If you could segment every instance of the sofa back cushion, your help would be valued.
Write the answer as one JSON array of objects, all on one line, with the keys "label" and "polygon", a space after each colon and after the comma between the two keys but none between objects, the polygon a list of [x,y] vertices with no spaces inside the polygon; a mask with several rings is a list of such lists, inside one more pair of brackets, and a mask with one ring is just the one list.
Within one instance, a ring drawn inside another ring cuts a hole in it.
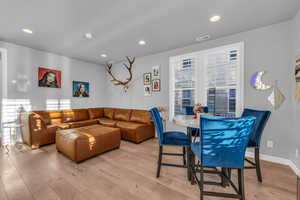
[{"label": "sofa back cushion", "polygon": [[91,119],[95,119],[102,118],[104,113],[103,112],[103,108],[89,108],[88,110],[89,114],[89,118]]},{"label": "sofa back cushion", "polygon": [[62,111],[32,111],[35,113],[41,116],[41,118],[44,122],[46,125],[50,125],[62,123],[63,119],[63,116]]},{"label": "sofa back cushion", "polygon": [[132,110],[130,109],[115,109],[114,115],[114,119],[116,120],[123,121],[129,121],[130,119],[131,114]]},{"label": "sofa back cushion", "polygon": [[113,119],[114,117],[114,109],[112,108],[104,108],[104,117],[106,118]]},{"label": "sofa back cushion", "polygon": [[130,121],[135,122],[143,123],[147,124],[151,124],[152,120],[152,118],[150,112],[146,110],[132,110],[131,117],[130,116]]},{"label": "sofa back cushion", "polygon": [[63,120],[64,124],[66,122],[71,122],[87,120],[89,119],[89,114],[87,109],[72,109],[68,110],[63,110]]}]

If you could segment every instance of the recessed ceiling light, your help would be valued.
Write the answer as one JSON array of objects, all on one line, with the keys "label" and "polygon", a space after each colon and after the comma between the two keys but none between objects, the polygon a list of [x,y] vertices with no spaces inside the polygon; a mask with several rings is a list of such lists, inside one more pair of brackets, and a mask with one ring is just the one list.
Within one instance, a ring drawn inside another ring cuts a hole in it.
[{"label": "recessed ceiling light", "polygon": [[107,56],[107,54],[101,54],[101,57],[106,58]]},{"label": "recessed ceiling light", "polygon": [[222,16],[216,15],[214,17],[213,15],[210,19],[211,22],[216,22],[220,21],[221,17]]},{"label": "recessed ceiling light", "polygon": [[137,43],[140,45],[145,45],[146,43],[146,41],[142,40],[141,40]]},{"label": "recessed ceiling light", "polygon": [[32,30],[27,28],[23,28],[22,30],[24,33],[33,34],[33,31]]},{"label": "recessed ceiling light", "polygon": [[93,37],[92,33],[85,33],[85,38],[88,39],[92,39]]}]

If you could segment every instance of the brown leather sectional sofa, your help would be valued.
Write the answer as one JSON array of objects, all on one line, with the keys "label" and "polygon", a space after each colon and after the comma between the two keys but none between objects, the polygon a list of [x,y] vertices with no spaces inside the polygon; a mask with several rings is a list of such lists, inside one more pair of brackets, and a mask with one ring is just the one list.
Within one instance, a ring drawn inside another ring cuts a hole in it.
[{"label": "brown leather sectional sofa", "polygon": [[54,111],[34,111],[23,115],[22,119],[25,121],[23,129],[23,136],[25,143],[26,143],[33,148],[39,148],[39,146],[48,144],[55,143],[56,131],[65,129],[76,128],[98,124],[109,127],[116,127],[121,129],[121,138],[135,143],[139,143],[155,136],[155,132],[150,113],[146,110],[125,109],[111,108],[90,108],[88,109],[78,109]]}]

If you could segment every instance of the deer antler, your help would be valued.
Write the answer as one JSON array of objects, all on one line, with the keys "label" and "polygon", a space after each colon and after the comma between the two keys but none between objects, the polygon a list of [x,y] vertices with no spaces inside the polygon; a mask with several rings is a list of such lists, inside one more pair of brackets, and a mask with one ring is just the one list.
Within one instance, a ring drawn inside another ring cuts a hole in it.
[{"label": "deer antler", "polygon": [[106,66],[106,70],[112,78],[112,80],[111,80],[114,84],[115,85],[122,85],[127,88],[129,83],[132,79],[132,68],[135,61],[135,58],[132,59],[132,60],[127,56],[126,58],[129,64],[129,66],[125,63],[123,63],[124,67],[128,70],[130,76],[125,80],[127,81],[121,81],[116,78],[112,73],[112,64],[107,63]]}]

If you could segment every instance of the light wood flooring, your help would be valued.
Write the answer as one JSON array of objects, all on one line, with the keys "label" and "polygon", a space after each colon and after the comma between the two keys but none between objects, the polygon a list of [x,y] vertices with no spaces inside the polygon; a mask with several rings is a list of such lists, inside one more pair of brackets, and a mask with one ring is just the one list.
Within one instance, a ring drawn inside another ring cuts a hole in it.
[{"label": "light wood flooring", "polygon": [[[162,167],[160,179],[155,178],[158,147],[157,140],[153,139],[137,145],[132,143],[122,141],[120,149],[105,153],[85,161],[80,164],[74,163],[56,151],[55,145],[49,145],[37,150],[31,150],[26,148],[21,151],[13,148],[8,155],[4,150],[0,150],[0,200],[42,200],[46,199],[77,200],[135,200],[139,199],[154,200],[194,200],[199,199],[199,191],[197,185],[190,185],[186,177],[186,170],[180,168]],[[263,178],[264,183],[258,183],[255,174],[255,170],[246,171],[246,179],[245,183],[246,187],[247,200],[296,200],[296,177],[288,167],[266,162],[262,162]],[[181,163],[180,157],[172,158],[163,160]],[[173,152],[182,150],[172,147],[167,150]],[[219,187],[210,187],[213,191],[219,191]],[[205,197],[207,200],[220,198]],[[234,180],[236,176],[234,172],[233,176]],[[210,179],[213,177],[206,177]]]}]

